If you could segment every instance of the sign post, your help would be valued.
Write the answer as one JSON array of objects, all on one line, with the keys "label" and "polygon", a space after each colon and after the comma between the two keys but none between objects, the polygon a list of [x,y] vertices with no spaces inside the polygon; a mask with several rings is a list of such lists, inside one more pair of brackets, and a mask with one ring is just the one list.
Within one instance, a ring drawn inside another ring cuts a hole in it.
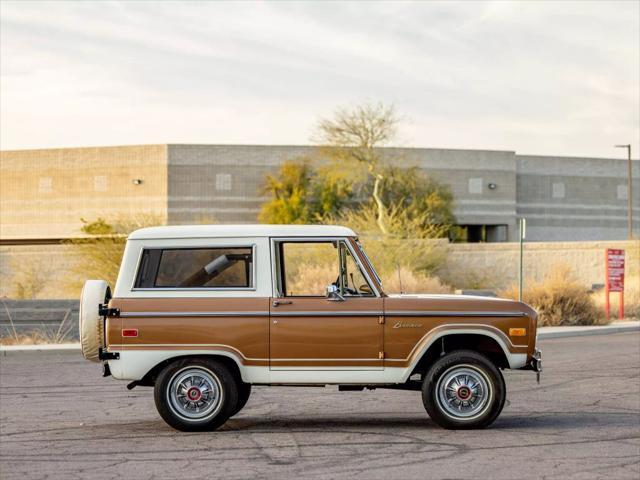
[{"label": "sign post", "polygon": [[607,321],[610,317],[610,292],[620,292],[619,313],[619,319],[624,318],[624,279],[625,263],[624,250],[620,249],[606,249],[605,254],[605,307]]},{"label": "sign post", "polygon": [[519,223],[519,301],[522,301],[523,297],[523,253],[524,241],[526,234],[526,218],[520,218]]}]

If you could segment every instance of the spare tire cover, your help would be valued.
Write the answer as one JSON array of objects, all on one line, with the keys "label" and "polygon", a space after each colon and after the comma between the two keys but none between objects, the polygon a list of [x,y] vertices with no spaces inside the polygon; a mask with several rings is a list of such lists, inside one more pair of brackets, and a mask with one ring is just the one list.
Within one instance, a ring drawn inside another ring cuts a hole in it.
[{"label": "spare tire cover", "polygon": [[99,305],[108,302],[111,296],[110,288],[106,281],[100,280],[87,280],[82,289],[79,312],[79,329],[82,355],[88,360],[95,362],[99,362],[99,348],[104,347],[104,319],[99,313]]}]

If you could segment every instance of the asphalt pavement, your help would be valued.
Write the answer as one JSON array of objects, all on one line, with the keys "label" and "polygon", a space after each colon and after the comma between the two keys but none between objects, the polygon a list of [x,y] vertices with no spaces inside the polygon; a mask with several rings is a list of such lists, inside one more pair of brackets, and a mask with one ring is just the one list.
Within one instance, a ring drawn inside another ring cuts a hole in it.
[{"label": "asphalt pavement", "polygon": [[336,387],[318,388],[256,387],[246,408],[217,432],[190,434],[174,431],[161,420],[155,409],[151,388],[140,387],[128,392],[124,382],[100,377],[101,366],[84,361],[78,351],[2,352],[0,359],[0,475],[1,479],[214,478],[236,479],[253,478],[338,478],[395,479],[457,478],[500,479],[552,478],[573,479],[601,478],[614,479],[640,479],[640,332],[541,340],[546,369],[539,387],[532,372],[505,372],[509,400],[499,420],[489,429],[478,431],[445,431],[429,420],[418,393],[382,389],[362,392],[338,392]]}]

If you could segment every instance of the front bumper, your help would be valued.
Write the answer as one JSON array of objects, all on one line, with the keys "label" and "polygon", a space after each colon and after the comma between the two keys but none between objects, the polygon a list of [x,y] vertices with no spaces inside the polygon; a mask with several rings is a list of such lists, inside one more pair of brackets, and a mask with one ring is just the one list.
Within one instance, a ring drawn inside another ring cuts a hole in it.
[{"label": "front bumper", "polygon": [[532,357],[531,365],[533,370],[536,372],[536,379],[539,384],[540,378],[543,368],[542,359],[542,353],[540,349],[536,348]]},{"label": "front bumper", "polygon": [[536,372],[536,379],[539,384],[541,374],[543,369],[542,358],[542,353],[540,349],[536,348],[529,361],[523,370],[530,370]]}]

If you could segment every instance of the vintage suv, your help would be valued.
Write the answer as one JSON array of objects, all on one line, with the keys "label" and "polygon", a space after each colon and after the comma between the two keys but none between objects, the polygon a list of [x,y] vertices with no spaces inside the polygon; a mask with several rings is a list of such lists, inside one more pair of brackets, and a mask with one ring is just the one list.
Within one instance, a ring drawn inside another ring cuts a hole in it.
[{"label": "vintage suv", "polygon": [[460,295],[388,295],[352,229],[334,226],[217,225],[155,227],[138,230],[129,235],[113,296],[106,281],[87,280],[81,295],[80,322],[82,353],[88,360],[104,363],[104,375],[130,381],[128,388],[153,385],[156,406],[163,419],[174,428],[187,431],[216,429],[241,410],[247,402],[253,385],[335,385],[346,391],[380,388],[421,390],[424,407],[433,421],[447,429],[479,428],[491,425],[504,407],[506,392],[501,368],[541,371],[541,353],[536,347],[536,312],[522,302]]}]

